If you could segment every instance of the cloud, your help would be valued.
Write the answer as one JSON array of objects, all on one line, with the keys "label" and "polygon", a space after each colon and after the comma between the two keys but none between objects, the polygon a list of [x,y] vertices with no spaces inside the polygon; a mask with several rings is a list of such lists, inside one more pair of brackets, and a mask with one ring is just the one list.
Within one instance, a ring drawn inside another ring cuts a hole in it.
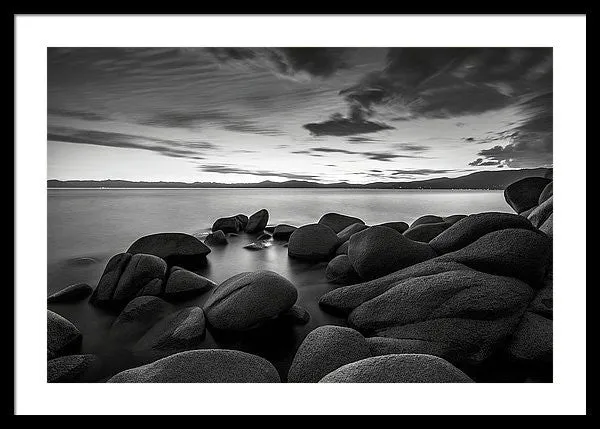
[{"label": "cloud", "polygon": [[474,161],[468,164],[468,165],[473,166],[489,166],[498,165],[502,162],[500,161],[484,161],[484,159],[483,158],[479,158]]},{"label": "cloud", "polygon": [[108,117],[94,112],[88,111],[84,111],[63,109],[53,108],[48,108],[48,115],[59,116],[69,118],[79,119],[89,121],[105,121],[109,119]]},{"label": "cloud", "polygon": [[310,175],[280,172],[276,172],[265,170],[249,170],[235,167],[220,165],[210,165],[208,166],[199,166],[198,169],[205,172],[224,174],[241,174],[265,177],[278,177],[293,180],[317,180],[320,178],[314,175]]},{"label": "cloud", "polygon": [[100,146],[120,148],[128,148],[145,150],[154,152],[165,156],[198,160],[205,158],[201,155],[208,150],[215,150],[216,146],[211,143],[202,141],[188,141],[159,139],[138,135],[126,134],[122,133],[80,129],[61,127],[52,127],[47,134],[47,140],[51,141]]},{"label": "cloud", "polygon": [[362,137],[349,137],[348,140],[349,143],[370,143],[379,142],[380,140]]},{"label": "cloud", "polygon": [[395,144],[394,147],[404,151],[415,152],[419,153],[422,152],[428,151],[432,148],[430,146],[422,145],[407,143],[401,143],[399,144]]},{"label": "cloud", "polygon": [[341,117],[334,117],[326,121],[318,123],[309,123],[302,126],[306,129],[313,135],[318,136],[326,135],[333,136],[351,136],[359,134],[364,134],[377,132],[395,128],[383,123],[364,120],[357,120]]},{"label": "cloud", "polygon": [[391,153],[392,152],[372,152],[370,151],[364,152],[341,149],[321,147],[322,148],[314,148],[310,149],[314,156],[320,156],[320,153],[337,153],[344,154],[359,155],[373,160],[382,161],[390,161],[396,158],[419,158],[414,156]]},{"label": "cloud", "polygon": [[402,169],[400,170],[396,170],[390,174],[393,175],[422,175],[439,174],[450,173],[456,171],[451,169]]}]

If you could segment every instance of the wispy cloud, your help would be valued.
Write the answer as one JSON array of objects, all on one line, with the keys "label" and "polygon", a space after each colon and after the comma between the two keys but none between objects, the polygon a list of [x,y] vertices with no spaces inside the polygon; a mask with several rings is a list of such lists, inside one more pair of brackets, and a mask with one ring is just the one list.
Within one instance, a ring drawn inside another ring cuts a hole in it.
[{"label": "wispy cloud", "polygon": [[380,161],[390,161],[397,158],[421,158],[416,156],[400,154],[389,152],[355,151],[343,149],[333,148],[322,147],[318,148],[310,148],[311,153],[315,154],[327,153],[332,154],[337,153],[341,154],[358,155],[370,159]]},{"label": "wispy cloud", "polygon": [[229,166],[219,165],[211,165],[207,166],[199,166],[198,169],[204,172],[224,174],[237,174],[250,175],[264,177],[276,177],[294,180],[319,180],[318,176],[313,175],[278,172],[266,170],[252,170]]}]

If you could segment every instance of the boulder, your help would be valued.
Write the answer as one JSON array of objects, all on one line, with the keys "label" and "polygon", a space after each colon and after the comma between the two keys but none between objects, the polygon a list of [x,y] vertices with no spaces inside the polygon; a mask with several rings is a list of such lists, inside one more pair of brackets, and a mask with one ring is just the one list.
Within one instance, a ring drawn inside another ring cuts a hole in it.
[{"label": "boulder", "polygon": [[513,228],[531,230],[535,229],[526,218],[512,213],[490,212],[486,212],[468,216],[458,221],[429,242],[432,247],[437,253],[442,254],[458,250],[472,243],[487,234],[496,231],[504,229]]},{"label": "boulder", "polygon": [[365,229],[369,227],[361,223],[355,223],[345,228],[337,234],[339,241],[339,243],[343,243],[349,240],[352,235]]},{"label": "boulder", "polygon": [[156,256],[165,260],[169,266],[178,265],[186,268],[195,267],[200,262],[205,260],[207,254],[211,252],[210,248],[196,238],[190,235],[182,233],[159,233],[143,237],[135,241],[126,252],[133,255],[138,254],[147,254]]},{"label": "boulder", "polygon": [[245,232],[253,234],[253,233],[257,233],[262,232],[268,223],[269,215],[268,211],[266,209],[262,209],[257,212],[251,215],[248,220],[247,224],[245,228]]},{"label": "boulder", "polygon": [[444,217],[443,218],[445,222],[450,224],[452,225],[462,219],[466,218],[467,216],[468,215],[460,214],[455,214],[457,215],[452,215]]},{"label": "boulder", "polygon": [[224,245],[228,243],[227,238],[225,234],[222,230],[216,230],[215,232],[208,234],[204,241],[205,244],[211,246],[215,246]]},{"label": "boulder", "polygon": [[531,208],[520,213],[519,212],[519,216],[521,216],[525,218],[527,218],[531,212],[533,212],[538,206],[536,205]]},{"label": "boulder", "polygon": [[273,231],[273,238],[277,240],[288,240],[291,235],[297,228],[297,227],[289,225],[283,224],[278,224]]},{"label": "boulder", "polygon": [[319,327],[309,333],[298,349],[290,367],[288,375],[288,382],[297,383],[315,383],[331,372],[347,364],[369,357],[370,351],[364,337],[358,331],[345,327],[328,325]]},{"label": "boulder", "polygon": [[126,370],[117,374],[107,381],[111,383],[249,383],[280,383],[280,378],[274,366],[266,360],[258,356],[235,350],[207,349],[182,352],[164,358],[143,366]]},{"label": "boulder", "polygon": [[433,258],[437,255],[428,244],[416,242],[405,237],[398,232],[386,227],[371,227],[353,235],[349,240],[348,255],[350,262],[360,277],[367,280],[377,278],[417,263]]},{"label": "boulder", "polygon": [[542,191],[540,195],[538,200],[538,204],[540,205],[549,198],[553,196],[553,182],[549,182]]},{"label": "boulder", "polygon": [[213,290],[212,294],[205,303],[204,308],[206,317],[211,326],[223,330],[242,331],[256,327],[288,310],[295,304],[298,294],[294,285],[288,280],[275,272],[263,270],[259,271],[241,273],[226,280]]},{"label": "boulder", "polygon": [[434,215],[425,215],[416,219],[410,226],[411,227],[415,227],[419,225],[426,224],[437,223],[441,223],[445,221],[442,217]]},{"label": "boulder", "polygon": [[347,240],[346,242],[342,243],[336,250],[335,254],[338,255],[347,255],[348,251],[348,248],[349,244]]},{"label": "boulder", "polygon": [[549,215],[549,216],[546,220],[539,228],[539,230],[545,234],[551,239],[553,238],[553,213]]},{"label": "boulder", "polygon": [[508,354],[514,359],[522,361],[537,361],[548,362],[552,361],[553,351],[553,320],[531,312],[526,312],[521,322],[512,337],[512,339],[507,348]]},{"label": "boulder", "polygon": [[332,283],[346,285],[359,282],[360,278],[354,269],[347,255],[338,255],[329,262],[325,272],[327,280]]},{"label": "boulder", "polygon": [[160,320],[174,311],[174,307],[170,304],[162,299],[152,296],[141,296],[130,301],[117,317],[110,328],[109,337],[112,342],[123,345],[133,344]]},{"label": "boulder", "polygon": [[425,354],[437,356],[446,359],[450,356],[447,345],[437,343],[428,341],[413,339],[400,339],[384,337],[371,337],[366,339],[367,343],[369,347],[371,356],[377,356],[393,354]]},{"label": "boulder", "polygon": [[431,223],[421,224],[410,228],[404,232],[404,236],[414,241],[428,243],[451,226],[451,224],[444,222],[438,223]]},{"label": "boulder", "polygon": [[285,311],[280,314],[279,318],[281,321],[288,322],[294,324],[303,325],[307,324],[310,320],[310,313],[304,308],[298,305],[293,305],[290,309]]},{"label": "boulder", "polygon": [[172,313],[156,322],[133,346],[133,351],[144,351],[151,350],[165,352],[176,352],[192,348],[199,344],[204,337],[205,333],[205,319],[203,311],[200,307],[188,307]]},{"label": "boulder", "polygon": [[323,224],[310,224],[301,227],[294,231],[289,238],[288,249],[288,256],[293,258],[314,261],[318,261],[329,260],[334,253],[339,243],[336,233],[329,227]]},{"label": "boulder", "polygon": [[504,196],[507,203],[518,213],[520,213],[537,205],[541,194],[544,189],[551,181],[551,179],[540,177],[528,177],[512,183],[504,190]]},{"label": "boulder", "polygon": [[47,299],[47,303],[62,303],[78,301],[88,296],[93,292],[93,288],[89,285],[85,283],[79,283],[68,286],[61,290],[51,295]]},{"label": "boulder", "polygon": [[214,223],[211,229],[214,232],[220,230],[224,233],[237,233],[244,230],[245,226],[243,222],[244,218],[247,224],[248,219],[247,217],[241,218],[242,215],[238,215],[236,216],[226,217],[217,219]]},{"label": "boulder", "polygon": [[216,283],[209,279],[180,267],[175,266],[170,269],[170,273],[166,283],[163,295],[168,298],[186,299],[193,296],[200,295],[216,287]]},{"label": "boulder", "polygon": [[238,220],[238,221],[240,225],[240,231],[243,231],[246,227],[249,220],[248,216],[247,216],[243,214],[239,214],[233,217]]},{"label": "boulder", "polygon": [[99,306],[106,305],[122,306],[137,296],[146,295],[152,295],[157,296],[162,294],[164,281],[166,277],[167,263],[162,259],[156,256],[145,254],[133,254],[117,254],[109,261],[99,282],[90,299],[92,303]]},{"label": "boulder", "polygon": [[358,218],[336,213],[328,213],[323,215],[318,222],[318,224],[327,226],[333,230],[336,234],[340,232],[344,229],[353,224],[357,223],[364,224],[364,221]]},{"label": "boulder", "polygon": [[47,360],[52,359],[75,352],[79,349],[82,339],[82,335],[75,325],[68,320],[54,312],[47,310]]},{"label": "boulder", "polygon": [[461,249],[441,256],[440,260],[458,262],[480,271],[506,276],[511,276],[525,281],[536,288],[541,286],[552,257],[552,242],[547,236],[537,231],[511,228],[492,232],[485,235],[469,245]]},{"label": "boulder", "polygon": [[329,312],[339,314],[347,315],[354,309],[364,303],[378,296],[407,279],[414,277],[426,276],[449,271],[466,270],[470,269],[464,265],[453,262],[442,262],[438,258],[423,262],[395,272],[383,277],[363,283],[341,287],[324,294],[319,301],[320,307]]},{"label": "boulder", "polygon": [[405,222],[387,222],[374,226],[378,226],[387,227],[393,229],[399,232],[400,233],[404,233],[409,227],[409,225]]},{"label": "boulder", "polygon": [[532,224],[534,226],[539,228],[550,216],[553,212],[553,196],[551,196],[534,209],[527,217]]},{"label": "boulder", "polygon": [[330,373],[318,382],[322,383],[467,383],[474,382],[467,375],[442,358],[424,354],[393,354],[389,355],[372,357],[345,365]]},{"label": "boulder", "polygon": [[352,311],[348,318],[348,324],[364,334],[395,338],[427,341],[441,347],[454,362],[479,363],[488,358],[509,335],[513,332],[533,295],[533,290],[525,283],[515,278],[496,276],[471,270],[459,270],[407,279],[380,295],[364,303]]},{"label": "boulder", "polygon": [[90,382],[98,381],[99,375],[99,371],[102,364],[100,359],[96,355],[90,354],[85,354],[81,355],[69,355],[56,358],[47,362],[47,382],[52,383]]}]

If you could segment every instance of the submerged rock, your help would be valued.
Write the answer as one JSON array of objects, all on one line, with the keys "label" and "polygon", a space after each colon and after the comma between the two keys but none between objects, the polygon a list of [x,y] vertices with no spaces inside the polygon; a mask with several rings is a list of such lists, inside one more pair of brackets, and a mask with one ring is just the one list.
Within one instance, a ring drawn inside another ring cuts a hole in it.
[{"label": "submerged rock", "polygon": [[175,266],[170,269],[170,273],[166,283],[164,292],[162,295],[168,298],[186,299],[193,296],[200,295],[216,287],[216,283],[209,279],[180,267]]},{"label": "submerged rock", "polygon": [[521,213],[537,205],[541,194],[544,189],[551,181],[550,179],[541,177],[527,177],[510,184],[504,191],[504,196],[506,201],[517,213]]},{"label": "submerged rock", "polygon": [[99,370],[102,364],[100,359],[96,355],[90,354],[85,354],[81,355],[69,355],[53,359],[47,362],[47,382],[52,383],[90,382],[98,381],[99,375]]},{"label": "submerged rock", "polygon": [[297,227],[289,225],[283,224],[278,224],[273,231],[273,238],[277,240],[288,240],[291,235],[297,228]]},{"label": "submerged rock", "polygon": [[47,297],[47,303],[61,303],[78,301],[88,296],[93,292],[93,288],[89,285],[85,283],[79,283],[68,286],[61,290]]},{"label": "submerged rock", "polygon": [[82,335],[75,325],[65,318],[47,309],[47,360],[52,359],[75,352],[79,349],[82,339]]},{"label": "submerged rock", "polygon": [[334,231],[328,226],[321,224],[310,224],[301,227],[294,231],[289,238],[288,249],[288,255],[293,258],[314,261],[318,261],[329,260],[334,253],[339,244],[338,237]]},{"label": "submerged rock", "polygon": [[364,224],[364,221],[358,218],[341,214],[335,213],[327,213],[321,217],[317,224],[319,224],[327,226],[333,230],[336,234],[340,232],[344,229],[353,224],[357,223]]},{"label": "submerged rock", "polygon": [[245,228],[245,232],[250,233],[255,233],[262,232],[268,223],[269,215],[268,211],[266,209],[262,209],[257,212],[251,215],[248,220],[247,224]]},{"label": "submerged rock", "polygon": [[437,255],[428,244],[412,241],[396,231],[386,227],[371,227],[353,235],[349,241],[348,256],[352,266],[362,279],[373,279],[432,258]]},{"label": "submerged rock", "polygon": [[428,243],[451,226],[449,223],[443,222],[437,223],[426,223],[411,227],[404,232],[404,236],[414,241]]},{"label": "submerged rock", "polygon": [[275,368],[270,362],[258,356],[235,350],[207,349],[189,351],[178,353],[143,366],[127,370],[117,374],[107,381],[111,383],[244,383],[280,383],[280,378]]},{"label": "submerged rock", "polygon": [[349,328],[330,325],[319,327],[309,333],[299,347],[293,360],[288,375],[288,382],[297,383],[316,383],[327,374],[344,365],[369,357],[370,351],[364,337],[358,332]]},{"label": "submerged rock", "polygon": [[332,259],[327,266],[325,274],[328,281],[332,283],[346,285],[359,282],[360,278],[354,269],[347,255],[339,255]]},{"label": "submerged rock", "polygon": [[473,381],[464,373],[445,360],[435,356],[420,354],[394,354],[383,356],[371,357],[345,365],[330,373],[320,380],[320,383],[468,383]]},{"label": "submerged rock", "polygon": [[204,309],[207,319],[211,326],[223,330],[242,331],[256,327],[265,322],[275,318],[292,307],[296,301],[298,293],[294,285],[287,279],[274,272],[262,270],[253,272],[244,272],[227,279],[216,288],[204,305]]},{"label": "submerged rock", "polygon": [[205,238],[204,242],[206,245],[215,246],[228,244],[227,238],[225,234],[222,230],[216,230],[216,231],[210,234]]},{"label": "submerged rock", "polygon": [[159,233],[143,237],[135,241],[126,252],[133,255],[138,254],[146,254],[156,256],[166,261],[169,266],[178,265],[187,268],[194,267],[204,260],[207,254],[211,252],[210,248],[196,238],[190,235],[182,233]]}]

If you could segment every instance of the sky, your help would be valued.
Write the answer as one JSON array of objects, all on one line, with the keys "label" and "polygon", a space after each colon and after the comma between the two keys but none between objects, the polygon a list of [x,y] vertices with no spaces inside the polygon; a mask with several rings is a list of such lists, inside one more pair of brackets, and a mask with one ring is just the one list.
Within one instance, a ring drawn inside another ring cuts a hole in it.
[{"label": "sky", "polygon": [[162,181],[240,183],[295,180],[360,183],[404,181],[460,176],[478,171],[552,166],[552,48],[48,48],[48,179]]}]

